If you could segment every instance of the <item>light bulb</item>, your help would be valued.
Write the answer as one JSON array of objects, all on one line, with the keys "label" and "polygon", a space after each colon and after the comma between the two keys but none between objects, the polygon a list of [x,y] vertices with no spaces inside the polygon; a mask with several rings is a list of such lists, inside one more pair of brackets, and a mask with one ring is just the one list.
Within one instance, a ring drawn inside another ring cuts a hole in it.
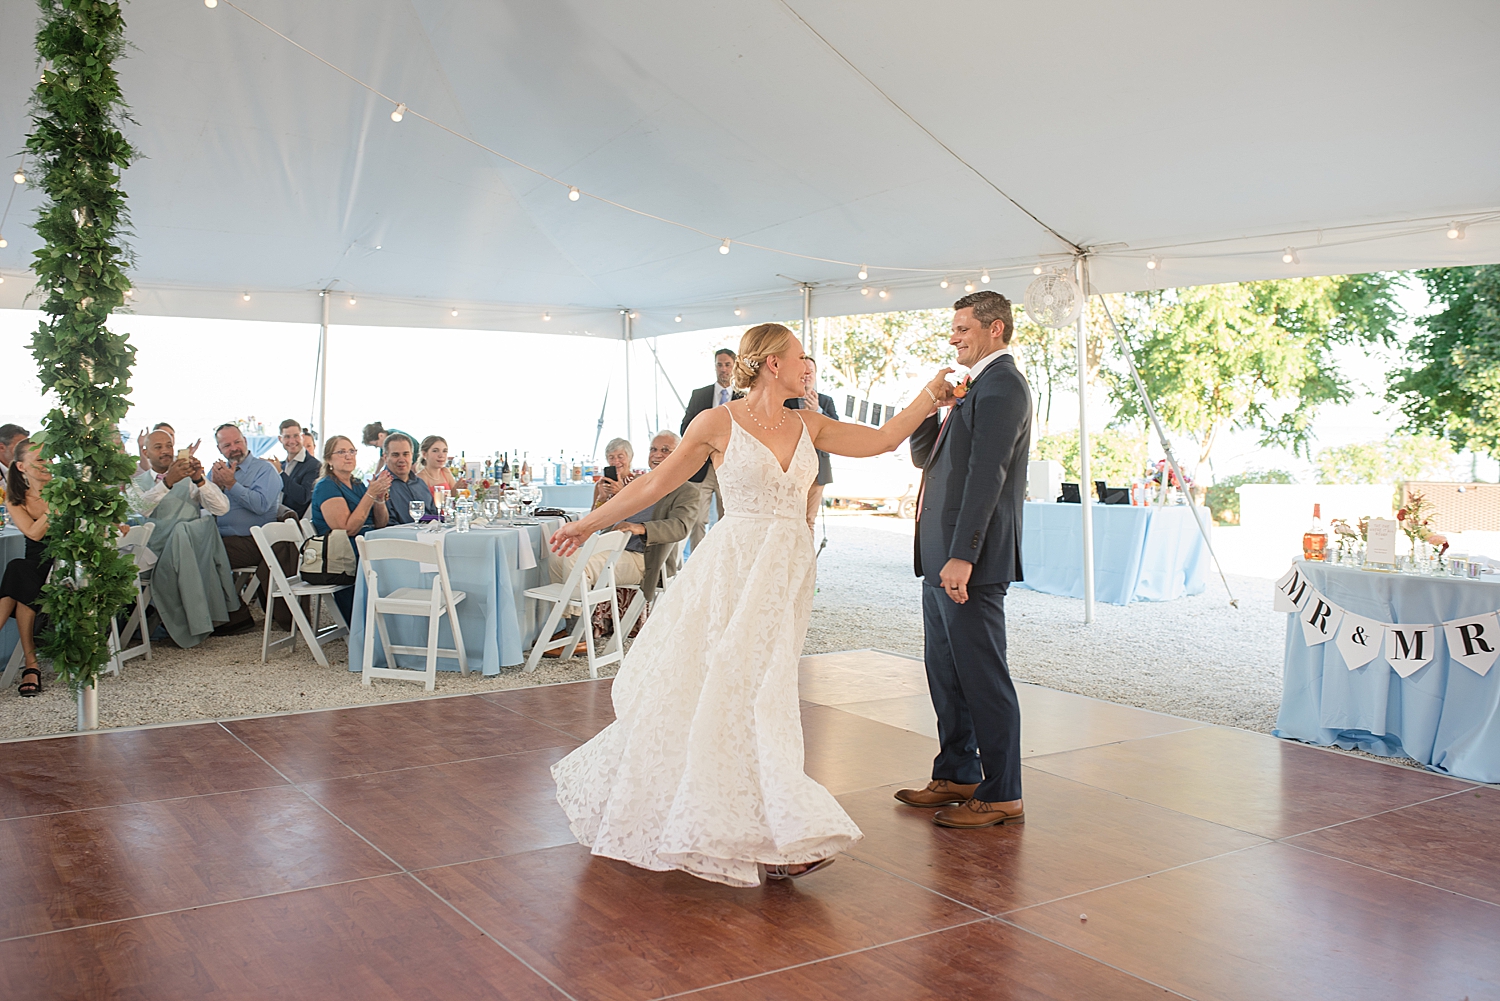
[{"label": "light bulb", "polygon": [[352,307],[356,305],[357,299],[353,296],[348,297],[348,305]]},{"label": "light bulb", "polygon": [[1146,263],[1147,270],[1156,270],[1159,266],[1160,262],[1158,258],[1153,254]]},{"label": "light bulb", "polygon": [[674,322],[678,322],[678,323],[682,322],[683,318],[681,314],[677,314],[674,318]]},{"label": "light bulb", "polygon": [[1287,247],[1284,251],[1282,257],[1283,263],[1288,264],[1301,263],[1296,250],[1294,247]]},{"label": "light bulb", "polygon": [[889,295],[888,290],[883,288],[879,291],[878,296],[883,299],[888,298]]},{"label": "light bulb", "polygon": [[632,320],[639,318],[640,314],[636,311],[632,311],[628,314]]},{"label": "light bulb", "polygon": [[545,321],[550,321],[551,317],[549,312],[544,312],[542,315],[542,319]]},{"label": "light bulb", "polygon": [[0,236],[0,248],[4,248],[4,247],[8,246],[8,241],[4,238]]},{"label": "light bulb", "polygon": [[734,316],[741,316],[743,312],[741,308],[737,307],[733,310]]},{"label": "light bulb", "polygon": [[217,7],[218,0],[204,0],[205,7],[212,9]]},{"label": "light bulb", "polygon": [[858,277],[861,281],[867,280],[868,276],[867,266],[862,265],[859,270]]},{"label": "light bulb", "polygon": [[454,317],[458,317],[458,309],[454,308],[450,310],[450,315]]},{"label": "light bulb", "polygon": [[570,186],[568,197],[572,201],[578,201],[580,197],[580,190],[575,186]]},{"label": "light bulb", "polygon": [[17,169],[13,176],[13,181],[17,184],[24,184],[26,181],[26,177],[22,169]]},{"label": "light bulb", "polygon": [[940,288],[947,289],[950,284],[948,279],[945,276],[940,282]]},{"label": "light bulb", "polygon": [[1446,234],[1449,239],[1459,240],[1465,237],[1466,224],[1460,223],[1455,221],[1450,226]]},{"label": "light bulb", "polygon": [[4,284],[4,279],[3,275],[0,275],[0,284]]},{"label": "light bulb", "polygon": [[983,270],[980,276],[980,281],[987,284],[991,280],[987,270]]},{"label": "light bulb", "polygon": [[974,291],[975,287],[972,281],[965,283],[964,290],[966,292],[971,293]]},{"label": "light bulb", "polygon": [[730,240],[725,239],[722,243],[719,249],[719,253],[726,255],[730,252]]},{"label": "light bulb", "polygon": [[403,118],[404,114],[407,110],[407,106],[403,103],[399,103],[391,113],[390,117],[393,122],[400,122]]},{"label": "light bulb", "polygon": [[251,295],[247,292],[242,294],[242,300],[247,302],[251,300]]},{"label": "light bulb", "polygon": [[124,297],[128,299],[133,297],[133,289],[126,289],[123,293]]},{"label": "light bulb", "polygon": [[1042,267],[1039,265],[1033,267],[1033,275],[1040,275],[1042,272]]},{"label": "light bulb", "polygon": [[860,291],[862,295],[867,296],[871,294],[871,289],[868,287],[862,287]]}]

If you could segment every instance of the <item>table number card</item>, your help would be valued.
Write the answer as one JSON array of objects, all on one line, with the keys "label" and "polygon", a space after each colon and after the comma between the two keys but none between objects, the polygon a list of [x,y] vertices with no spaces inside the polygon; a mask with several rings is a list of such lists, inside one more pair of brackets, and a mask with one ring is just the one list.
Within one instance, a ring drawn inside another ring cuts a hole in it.
[{"label": "table number card", "polygon": [[1396,561],[1395,546],[1398,525],[1396,521],[1388,519],[1371,519],[1368,524],[1367,539],[1364,562],[1385,565],[1394,565]]}]

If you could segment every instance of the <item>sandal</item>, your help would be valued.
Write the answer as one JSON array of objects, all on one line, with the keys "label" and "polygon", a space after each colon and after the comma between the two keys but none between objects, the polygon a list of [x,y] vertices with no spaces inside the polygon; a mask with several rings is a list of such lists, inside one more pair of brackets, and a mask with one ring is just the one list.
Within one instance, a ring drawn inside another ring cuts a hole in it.
[{"label": "sandal", "polygon": [[[42,675],[39,669],[35,667],[24,667],[20,673],[21,681],[18,687],[18,694],[22,697],[34,697],[42,693],[41,679]],[[27,675],[35,675],[36,681],[26,681]]]},{"label": "sandal", "polygon": [[767,879],[778,879],[793,880],[833,864],[835,858],[831,856],[808,864],[798,872],[791,872],[792,865],[765,865]]}]

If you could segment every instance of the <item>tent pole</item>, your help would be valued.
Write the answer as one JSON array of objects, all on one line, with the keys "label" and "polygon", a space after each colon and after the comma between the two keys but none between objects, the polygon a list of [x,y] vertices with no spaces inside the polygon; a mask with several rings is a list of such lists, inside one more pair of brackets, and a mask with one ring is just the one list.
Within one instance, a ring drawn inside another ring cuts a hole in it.
[{"label": "tent pole", "polygon": [[319,351],[320,363],[319,390],[318,439],[320,443],[326,442],[328,434],[326,420],[327,408],[326,404],[328,361],[329,297],[328,290],[320,291],[321,305],[320,343]]},{"label": "tent pole", "polygon": [[804,343],[804,347],[809,355],[816,359],[817,355],[817,339],[812,330],[811,323],[812,318],[811,309],[812,286],[803,283],[802,288],[803,311],[802,332],[802,339]]},{"label": "tent pole", "polygon": [[[1088,431],[1087,354],[1085,310],[1081,309],[1077,323],[1076,338],[1079,408],[1079,436],[1080,502],[1084,596],[1084,624],[1090,624],[1094,619],[1095,586],[1092,509],[1093,489],[1089,457]],[[1080,296],[1086,285],[1086,263],[1081,255],[1074,261]]]},{"label": "tent pole", "polygon": [[631,359],[632,325],[629,311],[625,309],[622,313],[623,327],[625,380],[625,395],[627,423],[627,440],[633,441],[633,418],[630,365]]}]

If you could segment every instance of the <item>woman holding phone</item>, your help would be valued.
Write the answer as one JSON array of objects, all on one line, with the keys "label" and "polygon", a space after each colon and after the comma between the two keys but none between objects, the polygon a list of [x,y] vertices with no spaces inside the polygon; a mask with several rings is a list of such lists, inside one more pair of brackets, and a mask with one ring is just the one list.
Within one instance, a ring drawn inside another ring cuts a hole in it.
[{"label": "woman holding phone", "polygon": [[[325,443],[323,473],[312,491],[311,516],[316,535],[324,535],[339,530],[345,530],[351,541],[365,531],[386,527],[389,517],[386,501],[390,491],[391,473],[383,468],[373,476],[368,486],[353,474],[358,460],[358,450],[347,436],[334,435]],[[348,621],[352,612],[353,588],[342,588],[334,594],[335,603]]]},{"label": "woman holding phone", "polygon": [[605,458],[607,463],[600,480],[596,483],[592,505],[595,509],[611,498],[625,485],[635,478],[636,474],[632,472],[631,465],[633,461],[633,447],[628,440],[621,438],[614,438],[606,445]]},{"label": "woman holding phone", "polygon": [[40,445],[27,438],[16,444],[7,482],[7,515],[25,536],[24,556],[9,562],[0,581],[0,628],[13,613],[16,618],[25,665],[21,672],[18,692],[23,697],[34,697],[42,693],[42,677],[35,654],[34,628],[39,597],[53,561],[46,557],[44,538],[49,528],[48,509],[40,494],[41,488],[52,476],[40,459]]}]

